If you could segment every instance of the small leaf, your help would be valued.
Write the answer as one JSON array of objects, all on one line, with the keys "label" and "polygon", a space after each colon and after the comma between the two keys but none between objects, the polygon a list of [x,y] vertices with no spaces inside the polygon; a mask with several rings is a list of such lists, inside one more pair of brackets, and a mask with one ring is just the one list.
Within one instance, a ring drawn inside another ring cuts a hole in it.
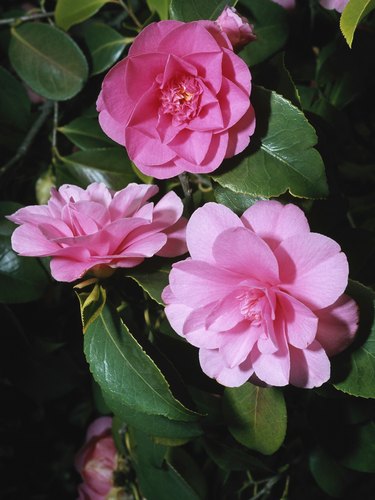
[{"label": "small leaf", "polygon": [[171,19],[174,19],[186,22],[205,19],[209,19],[216,20],[227,5],[232,6],[237,2],[234,0],[206,0],[202,1],[196,0],[192,0],[188,1],[184,0],[171,0],[170,11]]},{"label": "small leaf", "polygon": [[103,287],[96,283],[91,292],[82,292],[77,294],[80,302],[81,317],[83,329],[83,333],[85,334],[90,325],[96,320],[101,313],[106,302],[106,291]]},{"label": "small leaf", "polygon": [[93,182],[104,182],[109,188],[117,190],[124,188],[130,182],[136,181],[137,179],[132,169],[128,158],[124,149],[115,147],[117,148],[110,148],[90,149],[78,152],[66,157],[60,157],[60,162],[57,167],[57,177],[59,185],[65,182],[67,175],[70,182],[74,182],[80,186],[84,187]]},{"label": "small leaf", "polygon": [[173,397],[168,384],[163,375],[153,361],[146,353],[131,334],[128,329],[121,321],[118,315],[106,304],[97,318],[88,326],[84,344],[85,354],[91,370],[96,381],[100,386],[105,394],[107,405],[120,417],[124,406],[149,415],[160,415],[172,420],[187,422],[193,422],[199,420],[199,415],[189,410]]},{"label": "small leaf", "polygon": [[332,372],[333,370],[332,378],[335,388],[350,395],[366,398],[375,398],[375,332],[374,293],[370,289],[358,283],[351,280],[348,292],[358,304],[360,317],[359,325],[355,341],[350,349],[333,359]]},{"label": "small leaf", "polygon": [[113,65],[120,57],[130,39],[125,38],[112,28],[103,23],[96,22],[85,26],[83,33],[84,34],[84,38],[90,53],[92,61],[92,74],[95,75],[104,71]]},{"label": "small leaf", "polygon": [[346,452],[340,461],[344,465],[349,468],[357,471],[371,473],[375,473],[375,422],[371,422],[357,427],[351,427],[350,437],[351,447],[346,450]]},{"label": "small leaf", "polygon": [[341,16],[340,21],[340,28],[350,48],[353,41],[354,33],[358,25],[365,16],[375,9],[375,0],[350,0],[347,4]]},{"label": "small leaf", "polygon": [[4,216],[12,214],[21,207],[19,204],[10,202],[0,202],[0,302],[9,303],[19,303],[28,302],[40,298],[43,294],[49,282],[47,271],[43,269],[42,265],[38,259],[30,257],[20,257],[12,250],[11,241],[11,236],[16,226],[11,222],[5,219]]},{"label": "small leaf", "polygon": [[58,128],[58,131],[65,135],[73,144],[82,149],[93,149],[103,147],[115,146],[115,143],[107,136],[103,132],[98,122],[97,118],[92,118],[80,117],[67,124]]},{"label": "small leaf", "polygon": [[214,190],[215,197],[218,203],[222,204],[229,208],[233,211],[238,215],[242,215],[244,211],[262,198],[256,197],[250,195],[237,193],[230,190],[219,185],[216,186]]},{"label": "small leaf", "polygon": [[30,122],[30,111],[31,105],[25,89],[21,83],[10,73],[0,66],[0,86],[1,90],[0,97],[0,106],[1,112],[0,119],[0,123],[4,123],[5,125],[14,127],[19,130],[25,130]]},{"label": "small leaf", "polygon": [[249,147],[243,154],[225,162],[222,170],[212,176],[222,186],[235,192],[252,196],[274,197],[282,194],[289,190],[292,195],[300,197],[313,198],[324,198],[328,193],[323,161],[317,150],[313,148],[317,141],[316,133],[301,111],[282,96],[260,87],[253,90],[251,97],[257,119],[257,129]]},{"label": "small leaf", "polygon": [[147,4],[149,8],[152,12],[155,11],[157,12],[161,20],[165,20],[168,19],[168,15],[169,9],[170,0],[147,0]]},{"label": "small leaf", "polygon": [[67,30],[74,25],[92,17],[101,7],[107,3],[119,3],[115,0],[57,0],[55,15],[56,24],[63,29]]},{"label": "small leaf", "polygon": [[37,23],[25,23],[19,27],[11,29],[12,37],[9,50],[9,58],[18,75],[36,92],[44,97],[54,100],[66,100],[77,94],[82,88],[86,80],[88,72],[87,62],[81,50],[70,37],[56,28],[47,24]]},{"label": "small leaf", "polygon": [[244,383],[241,387],[233,388],[226,388],[224,395],[224,413],[229,430],[235,439],[249,448],[260,452],[267,455],[272,454],[277,451],[283,442],[286,431],[287,416],[285,403],[283,395],[280,390],[273,388],[261,388],[249,383]]},{"label": "small leaf", "polygon": [[285,44],[287,40],[289,32],[288,21],[288,15],[285,9],[273,1],[269,0],[243,0],[240,2],[249,9],[252,15],[249,18],[250,22],[254,24],[254,32],[257,37],[255,41],[245,46],[240,52],[241,57],[245,60],[250,67],[262,62],[282,48]]},{"label": "small leaf", "polygon": [[164,305],[161,295],[164,289],[168,285],[169,279],[169,275],[173,261],[165,258],[161,259],[153,258],[152,262],[146,262],[142,265],[137,267],[125,270],[127,276],[131,278],[137,282],[149,296],[159,304]]}]

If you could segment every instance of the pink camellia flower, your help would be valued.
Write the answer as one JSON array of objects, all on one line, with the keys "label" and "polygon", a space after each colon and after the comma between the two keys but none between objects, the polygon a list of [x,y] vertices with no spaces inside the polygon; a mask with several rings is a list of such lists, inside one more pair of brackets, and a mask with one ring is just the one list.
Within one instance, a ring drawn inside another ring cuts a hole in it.
[{"label": "pink camellia flower", "polygon": [[329,10],[335,10],[341,13],[343,11],[347,4],[349,0],[320,0],[320,2],[321,6]]},{"label": "pink camellia flower", "polygon": [[296,0],[272,0],[276,3],[277,3],[286,9],[291,10],[289,9],[294,9],[296,5]]},{"label": "pink camellia flower", "polygon": [[112,417],[101,417],[92,422],[88,429],[85,442],[83,446],[76,456],[75,465],[77,470],[83,479],[83,483],[79,485],[79,495],[78,500],[104,500],[113,486],[113,473],[116,468],[116,449],[111,432],[112,422]]},{"label": "pink camellia flower", "polygon": [[151,24],[141,31],[132,44],[128,56],[114,66],[104,79],[97,104],[100,125],[107,135],[117,142],[125,146],[131,159],[143,173],[161,179],[170,178],[183,172],[204,173],[211,172],[220,166],[223,160],[243,151],[248,144],[255,127],[254,110],[250,103],[251,77],[250,72],[244,61],[235,54],[228,38],[213,21],[201,21],[186,23],[170,20]]},{"label": "pink camellia flower", "polygon": [[185,234],[186,219],[182,218],[183,205],[179,197],[172,191],[168,193],[155,205],[147,200],[158,192],[158,186],[130,184],[119,192],[113,193],[102,183],[93,183],[85,189],[71,185],[62,185],[59,190],[53,189],[47,205],[23,207],[8,218],[21,226],[16,229],[12,236],[12,248],[22,256],[51,256],[51,273],[56,280],[71,282],[81,277],[88,271],[103,277],[112,273],[114,268],[129,268],[140,264],[145,258],[157,255],[168,257],[180,255],[186,252]]},{"label": "pink camellia flower", "polygon": [[253,25],[250,25],[247,18],[238,14],[237,10],[235,8],[227,6],[216,20],[216,22],[221,30],[227,35],[232,45],[234,50],[238,50],[256,39],[256,36],[253,31]]},{"label": "pink camellia flower", "polygon": [[357,307],[355,302],[343,293],[348,283],[348,268],[347,259],[336,242],[326,236],[310,232],[308,223],[302,211],[292,204],[283,205],[275,201],[260,201],[247,209],[241,218],[224,206],[209,202],[193,214],[187,226],[187,244],[191,257],[173,265],[169,280],[169,286],[164,289],[163,296],[167,318],[177,333],[185,337],[188,342],[200,348],[199,357],[203,371],[223,385],[231,387],[240,386],[250,378],[275,386],[290,384],[307,388],[319,386],[330,378],[330,363],[328,357],[344,349],[353,339],[357,323]]}]

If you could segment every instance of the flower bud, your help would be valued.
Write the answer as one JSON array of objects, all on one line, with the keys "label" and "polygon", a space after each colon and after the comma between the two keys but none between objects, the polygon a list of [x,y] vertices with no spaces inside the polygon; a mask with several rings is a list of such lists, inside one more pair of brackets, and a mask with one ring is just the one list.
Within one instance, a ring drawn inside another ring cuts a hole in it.
[{"label": "flower bud", "polygon": [[235,8],[227,6],[223,11],[216,21],[221,30],[227,35],[232,45],[234,50],[238,50],[256,39],[256,36],[253,31],[253,27],[246,18],[238,14],[237,10]]}]

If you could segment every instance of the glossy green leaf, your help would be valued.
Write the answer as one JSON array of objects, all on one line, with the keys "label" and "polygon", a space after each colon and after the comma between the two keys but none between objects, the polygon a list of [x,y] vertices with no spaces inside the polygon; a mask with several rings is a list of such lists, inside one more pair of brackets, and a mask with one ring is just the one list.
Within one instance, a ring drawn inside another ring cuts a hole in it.
[{"label": "glossy green leaf", "polygon": [[125,38],[112,28],[103,23],[95,22],[85,26],[83,33],[84,38],[90,53],[92,61],[92,74],[98,74],[104,71],[113,65],[120,57],[130,39]]},{"label": "glossy green leaf", "polygon": [[319,487],[327,494],[335,498],[340,498],[346,493],[347,489],[351,482],[350,472],[332,458],[321,448],[317,448],[309,455],[309,464],[310,470]]},{"label": "glossy green leaf", "polygon": [[280,95],[263,88],[257,88],[252,91],[251,100],[254,106],[257,119],[257,126],[255,134],[252,138],[250,146],[243,154],[225,162],[223,168],[213,175],[213,179],[223,186],[237,193],[255,196],[272,197],[279,196],[288,190],[293,196],[311,198],[321,198],[327,196],[328,190],[323,161],[317,150],[313,147],[317,141],[316,133],[301,111]]},{"label": "glossy green leaf", "polygon": [[196,0],[192,0],[188,1],[184,0],[171,0],[170,11],[171,19],[181,20],[186,22],[190,21],[206,19],[217,19],[227,4],[228,5],[233,5],[237,2],[233,0],[228,1],[224,0],[206,0],[202,1]]},{"label": "glossy green leaf", "polygon": [[25,130],[30,122],[30,111],[31,105],[24,86],[10,73],[0,66],[0,86],[1,90],[0,95],[0,107],[1,111],[0,118],[0,123],[21,130]]},{"label": "glossy green leaf", "polygon": [[89,327],[101,314],[106,302],[106,291],[103,287],[96,283],[90,292],[85,292],[87,291],[77,293],[80,304],[81,318],[83,330],[83,333],[86,333]]},{"label": "glossy green leaf", "polygon": [[137,267],[125,270],[127,276],[135,280],[151,298],[163,306],[164,304],[161,297],[162,292],[169,282],[169,275],[173,261],[169,259],[162,258],[162,259],[153,258],[151,262],[146,261],[145,263]]},{"label": "glossy green leaf", "polygon": [[114,0],[57,0],[55,15],[56,24],[63,29],[67,30],[74,25],[92,17],[101,7],[107,3],[118,3]]},{"label": "glossy green leaf", "polygon": [[356,301],[359,307],[359,311],[360,319],[355,341],[349,350],[334,358],[332,369],[332,377],[335,388],[350,395],[368,398],[375,398],[375,332],[374,293],[368,288],[356,282],[351,281],[348,292]]},{"label": "glossy green leaf", "polygon": [[108,405],[116,415],[121,416],[124,405],[138,412],[150,415],[159,415],[172,420],[187,422],[198,420],[199,415],[189,410],[173,397],[168,384],[163,375],[153,361],[145,352],[122,322],[116,312],[106,305],[95,320],[88,327],[85,337],[84,350],[92,372],[95,379],[102,389]]},{"label": "glossy green leaf", "polygon": [[170,0],[146,0],[149,8],[152,12],[157,12],[161,20],[165,20],[168,19],[168,15],[169,9]]},{"label": "glossy green leaf", "polygon": [[11,235],[17,226],[3,217],[9,215],[22,207],[18,204],[9,202],[0,202],[0,302],[11,303],[19,303],[28,302],[40,298],[44,293],[49,282],[47,271],[43,268],[41,263],[36,258],[28,257],[20,257],[12,250],[11,241]]},{"label": "glossy green leaf", "polygon": [[88,74],[88,67],[87,62],[81,50],[69,36],[58,29],[47,24],[37,23],[25,23],[19,27],[11,29],[12,37],[9,50],[9,55],[12,65],[20,77],[36,92],[44,97],[54,100],[65,100],[74,96],[82,89]]},{"label": "glossy green leaf", "polygon": [[350,431],[350,440],[351,446],[347,448],[345,455],[341,458],[340,462],[347,467],[357,471],[371,473],[375,473],[375,422],[370,422],[364,425],[356,427],[352,427]]},{"label": "glossy green leaf", "polygon": [[79,117],[67,124],[58,128],[58,131],[65,135],[73,144],[82,149],[93,149],[97,148],[115,146],[115,143],[107,136],[103,132],[98,122],[97,116],[96,118]]},{"label": "glossy green leaf", "polygon": [[340,21],[340,28],[350,48],[353,41],[354,33],[358,25],[365,16],[375,9],[375,0],[350,0],[346,6],[341,16]]},{"label": "glossy green leaf", "polygon": [[57,169],[57,174],[58,184],[66,180],[66,176],[79,185],[84,187],[93,182],[104,182],[109,188],[117,190],[124,188],[130,182],[136,181],[137,179],[132,169],[128,158],[124,149],[120,148],[101,148],[81,151],[65,157],[60,157],[60,163]]},{"label": "glossy green leaf", "polygon": [[251,67],[265,60],[278,51],[284,46],[287,40],[289,32],[287,13],[285,9],[271,0],[242,0],[237,9],[241,10],[241,4],[248,8],[251,14],[249,17],[250,22],[254,25],[254,32],[257,37],[255,41],[245,46],[240,52],[241,56],[247,63]]},{"label": "glossy green leaf", "polygon": [[226,388],[224,394],[224,414],[229,429],[234,438],[248,448],[255,450],[267,455],[272,454],[277,451],[283,442],[286,431],[287,418],[286,407],[283,395],[280,390],[273,388],[262,388],[249,383],[244,383],[241,387],[233,388]]},{"label": "glossy green leaf", "polygon": [[257,201],[263,198],[256,197],[249,195],[245,194],[237,193],[221,186],[217,185],[214,190],[215,196],[217,202],[229,208],[237,214],[242,215],[245,210],[251,206]]}]

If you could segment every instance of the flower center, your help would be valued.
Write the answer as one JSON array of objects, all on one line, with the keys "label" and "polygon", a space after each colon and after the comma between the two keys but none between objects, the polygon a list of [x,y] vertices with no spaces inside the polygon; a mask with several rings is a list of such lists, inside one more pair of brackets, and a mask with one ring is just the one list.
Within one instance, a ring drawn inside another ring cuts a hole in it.
[{"label": "flower center", "polygon": [[265,297],[264,292],[258,289],[251,289],[249,290],[243,290],[236,298],[240,303],[240,311],[242,315],[254,325],[257,326],[261,324],[263,319],[263,313],[264,301]]},{"label": "flower center", "polygon": [[199,107],[200,96],[202,92],[201,88],[198,82],[194,77],[188,75],[184,75],[180,77],[170,80],[161,90],[161,97],[160,101],[161,105],[161,112],[165,114],[169,114],[180,123],[182,122],[189,121],[197,115]]}]

